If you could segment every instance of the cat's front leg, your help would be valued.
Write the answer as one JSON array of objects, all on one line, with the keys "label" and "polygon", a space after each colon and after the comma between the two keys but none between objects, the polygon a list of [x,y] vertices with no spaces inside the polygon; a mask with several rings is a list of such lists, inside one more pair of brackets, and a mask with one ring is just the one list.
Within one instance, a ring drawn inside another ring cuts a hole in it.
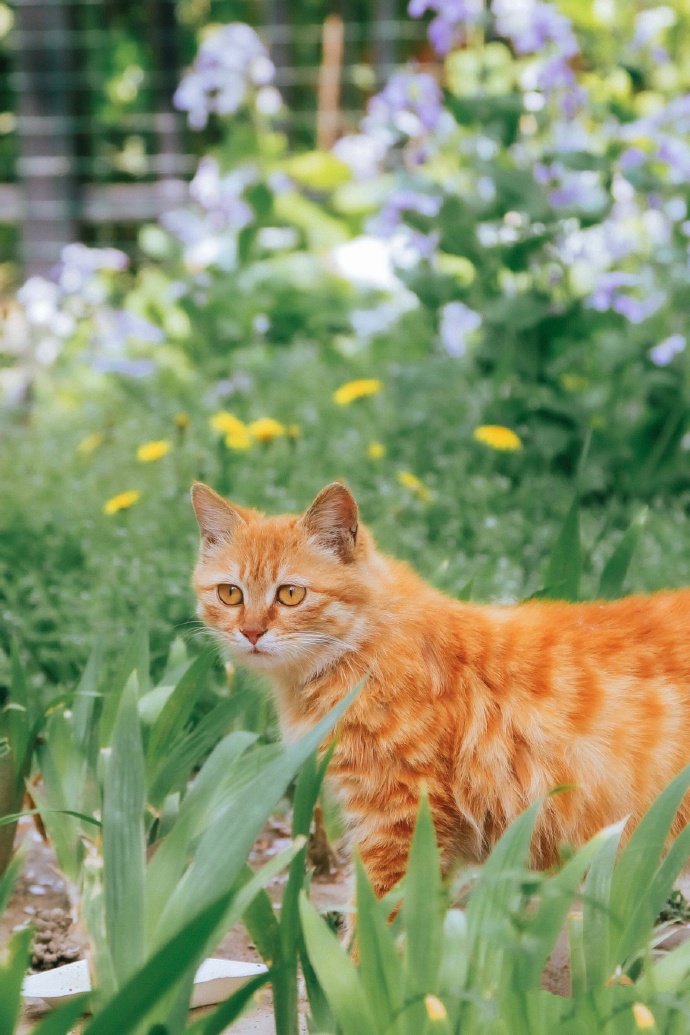
[{"label": "cat's front leg", "polygon": [[398,821],[395,825],[382,827],[368,833],[365,837],[358,839],[355,847],[358,851],[370,883],[377,897],[381,898],[397,884],[405,874],[409,853],[410,842],[414,828],[414,816],[408,821]]}]

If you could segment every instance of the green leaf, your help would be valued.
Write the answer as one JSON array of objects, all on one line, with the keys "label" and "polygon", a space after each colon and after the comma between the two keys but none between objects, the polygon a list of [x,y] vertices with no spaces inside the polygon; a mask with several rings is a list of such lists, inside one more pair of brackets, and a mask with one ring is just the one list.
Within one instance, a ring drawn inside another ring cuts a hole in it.
[{"label": "green leaf", "polygon": [[150,732],[146,753],[148,774],[152,774],[158,766],[161,758],[165,758],[175,742],[183,733],[194,706],[199,697],[208,673],[215,659],[215,651],[208,649],[195,659],[181,678],[162,708]]},{"label": "green leaf", "polygon": [[422,998],[425,994],[436,993],[441,956],[441,937],[443,905],[439,855],[431,811],[427,796],[423,794],[411,845],[404,885],[402,916],[405,933],[405,1003],[419,1000],[413,1008],[406,1011],[405,1030],[410,1035],[425,1029],[427,1020]]},{"label": "green leaf", "polygon": [[85,1028],[83,1035],[122,1035],[133,1030],[185,975],[198,966],[210,934],[216,929],[219,919],[225,914],[232,899],[232,893],[226,893],[207,905],[183,925],[174,936],[166,941],[138,971],[134,973]]},{"label": "green leaf", "polygon": [[0,1032],[10,1034],[14,1032],[21,1008],[21,991],[24,975],[28,965],[32,931],[27,928],[14,934],[9,942],[7,953],[8,958],[6,964],[0,967]]},{"label": "green leaf", "polygon": [[238,1018],[260,988],[275,976],[269,971],[264,974],[257,975],[237,990],[209,1016],[202,1018],[195,1024],[186,1029],[185,1035],[223,1035],[234,1020]]},{"label": "green leaf", "polygon": [[308,955],[343,1035],[381,1035],[381,1031],[375,1023],[355,965],[308,899],[305,893],[301,891],[299,905],[300,916]]},{"label": "green leaf", "polygon": [[216,822],[206,830],[199,843],[194,860],[171,895],[160,919],[156,938],[165,938],[188,916],[191,908],[200,905],[220,889],[232,887],[241,872],[250,849],[269,814],[277,805],[295,774],[312,752],[316,750],[361,689],[360,682],[331,712],[297,743],[284,749],[245,784],[218,810]]},{"label": "green leaf", "polygon": [[145,853],[144,810],[146,806],[146,788],[143,750],[135,690],[130,682],[123,692],[113,734],[111,753],[105,764],[103,803],[104,890],[106,926],[114,972],[120,985],[140,966],[145,957]]},{"label": "green leaf", "polygon": [[597,596],[602,599],[614,599],[622,594],[623,587],[630,563],[638,542],[641,530],[646,522],[648,513],[646,507],[635,516],[607,562],[602,572]]},{"label": "green leaf", "polygon": [[611,918],[610,892],[619,844],[626,820],[622,820],[599,834],[605,839],[600,852],[592,862],[583,889],[583,915],[580,935],[581,939],[583,964],[583,980],[590,991],[601,988],[611,975],[613,968],[610,952]]},{"label": "green leaf", "polygon": [[136,674],[136,683],[139,694],[149,690],[149,648],[148,631],[140,626],[132,637],[124,653],[116,674],[103,697],[103,712],[100,725],[101,746],[106,746],[110,743],[123,691],[132,676]]},{"label": "green leaf", "polygon": [[90,998],[90,994],[84,994],[76,997],[45,1016],[39,1022],[32,1030],[32,1035],[70,1035],[74,1030],[79,1020],[87,1010]]},{"label": "green leaf", "polygon": [[90,654],[78,685],[74,693],[72,703],[72,728],[75,741],[85,754],[94,732],[94,723],[93,719],[95,705],[102,695],[97,691],[102,668],[104,651],[102,642],[97,640]]},{"label": "green leaf", "polygon": [[220,701],[198,724],[193,730],[174,741],[165,754],[158,759],[158,765],[150,775],[148,797],[152,805],[159,806],[168,794],[185,786],[193,769],[214,747],[220,738],[229,728],[244,704],[244,697],[239,697]]},{"label": "green leaf", "polygon": [[391,927],[388,921],[388,910],[375,896],[361,861],[356,859],[357,915],[357,940],[360,962],[360,977],[363,989],[370,1006],[378,1031],[385,1031],[392,1035],[400,1030],[399,1024],[392,1021],[398,1016],[403,1004],[403,966],[394,944]]},{"label": "green leaf", "polygon": [[285,170],[290,177],[307,188],[319,191],[331,191],[342,184],[351,180],[352,174],[349,166],[330,152],[322,151],[312,151],[296,155],[288,159],[284,164]]},{"label": "green leaf", "polygon": [[567,514],[549,560],[545,580],[545,588],[540,595],[547,598],[576,601],[579,597],[579,587],[582,569],[579,509],[579,500],[576,495]]},{"label": "green leaf", "polygon": [[621,855],[614,873],[611,892],[611,907],[615,933],[618,943],[614,949],[616,962],[624,962],[618,955],[627,950],[622,940],[625,924],[639,904],[649,893],[668,835],[671,824],[690,785],[690,765],[678,775],[656,800],[637,826]]}]

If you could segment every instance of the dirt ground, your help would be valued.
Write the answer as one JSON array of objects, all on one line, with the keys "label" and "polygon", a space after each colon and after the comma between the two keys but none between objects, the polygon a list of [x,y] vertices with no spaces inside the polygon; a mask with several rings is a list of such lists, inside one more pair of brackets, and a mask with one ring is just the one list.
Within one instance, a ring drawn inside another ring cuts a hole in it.
[{"label": "dirt ground", "polygon": [[[68,963],[85,955],[87,943],[83,930],[71,922],[70,904],[65,883],[57,870],[52,850],[43,840],[31,821],[27,819],[21,822],[17,839],[26,852],[26,864],[0,924],[0,945],[5,944],[11,933],[33,922],[35,929],[32,969],[38,971]],[[314,879],[312,886],[314,899],[319,907],[338,911],[347,905],[349,898],[349,867],[343,857],[337,854],[330,856],[330,873]],[[231,1026],[233,1035],[273,1035],[274,1027],[269,990],[263,990],[251,1011]],[[272,817],[255,844],[249,861],[258,866],[289,843],[289,823],[286,817]],[[218,957],[260,963],[260,958],[243,925],[239,924],[230,930],[213,954]],[[544,987],[558,994],[569,995],[569,975],[566,939],[562,936],[544,974]],[[28,1035],[45,1011],[35,1006],[27,1006],[23,1013],[19,1035]],[[672,928],[667,941],[668,948],[690,937],[690,923]],[[279,902],[286,877],[281,874],[268,888],[270,896]],[[684,872],[677,883],[686,898],[690,899],[690,869]],[[302,1030],[306,1033],[306,1021]]]}]

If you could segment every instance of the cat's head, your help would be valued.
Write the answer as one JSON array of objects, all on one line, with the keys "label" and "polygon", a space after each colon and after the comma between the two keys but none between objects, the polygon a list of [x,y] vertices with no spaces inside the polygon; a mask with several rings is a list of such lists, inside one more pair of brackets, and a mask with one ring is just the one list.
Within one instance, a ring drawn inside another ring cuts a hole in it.
[{"label": "cat's head", "polygon": [[304,514],[271,517],[227,501],[207,486],[197,482],[192,489],[192,501],[201,532],[201,547],[192,582],[198,597],[197,613],[237,661],[275,675],[291,672],[306,679],[361,642],[366,625],[365,607],[370,598],[372,547],[368,533],[358,525],[357,504],[348,489],[338,482],[327,485]]}]

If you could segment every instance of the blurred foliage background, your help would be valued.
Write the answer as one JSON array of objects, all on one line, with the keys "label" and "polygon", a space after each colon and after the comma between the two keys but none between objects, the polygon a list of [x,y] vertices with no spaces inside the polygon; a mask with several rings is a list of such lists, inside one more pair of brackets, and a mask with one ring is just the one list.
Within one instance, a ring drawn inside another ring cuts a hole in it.
[{"label": "blurred foliage background", "polygon": [[[350,482],[382,547],[409,559],[444,590],[481,599],[520,599],[543,589],[548,553],[577,494],[584,545],[581,594],[594,594],[603,565],[632,522],[647,522],[626,585],[647,590],[690,581],[690,555],[685,542],[690,440],[687,348],[690,145],[690,4],[605,0],[380,4],[283,6],[183,0],[173,6],[79,3],[67,7],[70,38],[79,42],[78,67],[64,64],[76,94],[77,179],[117,186],[161,179],[161,135],[143,128],[166,108],[175,121],[177,198],[144,223],[76,223],[83,240],[68,242],[45,272],[23,277],[14,229],[8,229],[0,365],[1,421],[0,672],[15,636],[38,687],[70,686],[95,640],[105,641],[113,658],[126,632],[144,623],[151,628],[154,672],[159,672],[175,634],[198,642],[188,581],[197,537],[186,494],[191,480],[202,478],[238,500],[274,511],[305,507],[324,483],[339,476]],[[0,5],[0,179],[16,179],[21,42],[16,10]],[[161,55],[174,53],[181,69],[161,75]]]}]

